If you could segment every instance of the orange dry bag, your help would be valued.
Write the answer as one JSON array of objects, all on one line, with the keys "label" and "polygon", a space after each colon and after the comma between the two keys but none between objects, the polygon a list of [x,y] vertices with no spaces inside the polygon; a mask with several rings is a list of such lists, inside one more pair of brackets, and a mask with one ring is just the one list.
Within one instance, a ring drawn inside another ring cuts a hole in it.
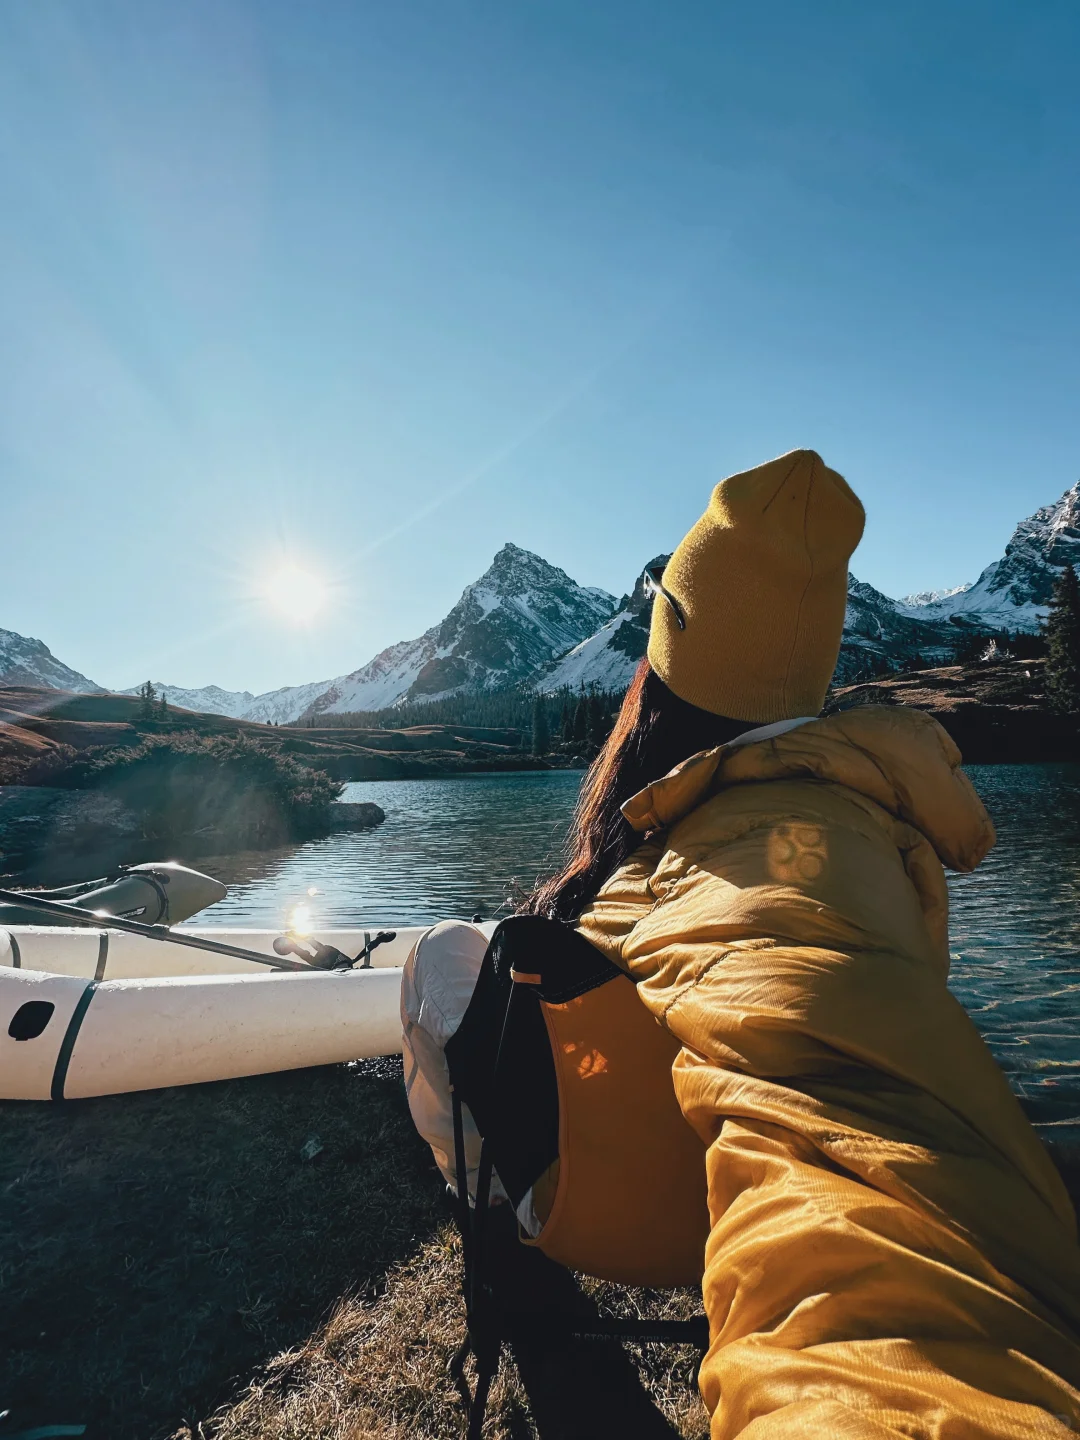
[{"label": "orange dry bag", "polygon": [[632,981],[569,926],[539,917],[521,916],[504,921],[492,938],[469,1009],[446,1051],[452,1086],[472,1114],[506,1191],[517,1208],[530,1190],[542,1230],[532,1243],[563,1266],[620,1283],[670,1287],[700,1283],[709,1228],[704,1145],[682,1116],[674,1095],[671,1067],[680,1045],[642,1006]]}]

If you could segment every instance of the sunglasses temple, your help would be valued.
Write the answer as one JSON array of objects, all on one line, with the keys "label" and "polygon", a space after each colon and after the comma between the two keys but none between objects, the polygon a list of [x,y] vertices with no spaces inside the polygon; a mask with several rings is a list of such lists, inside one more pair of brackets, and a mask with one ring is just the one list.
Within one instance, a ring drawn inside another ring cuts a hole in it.
[{"label": "sunglasses temple", "polygon": [[671,608],[677,624],[680,630],[686,630],[686,619],[681,605],[665,587],[661,579],[650,572],[645,571],[645,589],[654,597],[660,594],[667,601]]}]

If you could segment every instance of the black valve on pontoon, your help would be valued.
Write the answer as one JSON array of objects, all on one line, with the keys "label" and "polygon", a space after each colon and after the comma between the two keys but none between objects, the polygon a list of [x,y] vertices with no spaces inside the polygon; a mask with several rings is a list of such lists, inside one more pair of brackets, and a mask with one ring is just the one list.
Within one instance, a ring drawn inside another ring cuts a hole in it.
[{"label": "black valve on pontoon", "polygon": [[371,953],[377,946],[396,939],[396,931],[381,931],[373,937],[365,931],[365,944],[363,949],[355,958],[351,958],[335,947],[313,940],[306,943],[290,935],[278,936],[273,943],[273,950],[280,956],[293,955],[305,961],[314,968],[326,970],[339,970],[353,968],[371,968]]}]

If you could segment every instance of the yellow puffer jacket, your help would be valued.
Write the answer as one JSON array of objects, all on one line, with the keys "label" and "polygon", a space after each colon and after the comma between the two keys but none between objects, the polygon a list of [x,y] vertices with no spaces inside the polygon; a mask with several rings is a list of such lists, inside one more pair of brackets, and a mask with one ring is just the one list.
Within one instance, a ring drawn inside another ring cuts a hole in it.
[{"label": "yellow puffer jacket", "polygon": [[1060,1179],[968,1017],[946,988],[948,903],[942,864],[970,871],[995,842],[992,824],[959,766],[960,754],[935,720],[901,707],[867,707],[803,725],[772,740],[698,754],[630,801],[623,813],[649,839],[609,881],[579,923],[586,937],[632,974],[645,1005],[684,1045],[673,1071],[679,1105],[706,1143],[711,1228],[703,1287],[713,1340],[699,1377],[715,1437],[920,1437],[1062,1437],[1080,1432],[1080,1262],[1074,1213]]}]

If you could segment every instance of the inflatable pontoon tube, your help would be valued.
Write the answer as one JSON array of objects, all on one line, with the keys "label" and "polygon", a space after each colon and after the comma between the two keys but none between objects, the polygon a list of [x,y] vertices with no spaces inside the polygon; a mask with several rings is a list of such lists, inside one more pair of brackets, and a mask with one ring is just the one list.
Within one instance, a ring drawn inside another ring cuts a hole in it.
[{"label": "inflatable pontoon tube", "polygon": [[[0,927],[0,970],[9,967],[107,980],[209,974],[265,974],[265,968],[254,962],[178,946],[143,936],[112,930],[51,926]],[[184,926],[180,933],[226,942],[273,957],[273,943],[283,932]],[[427,926],[396,927],[394,940],[379,946],[370,955],[371,965],[380,968],[401,968]],[[350,956],[361,955],[379,928],[320,930],[303,939],[330,944]],[[481,928],[493,931],[494,921]]]},{"label": "inflatable pontoon tube", "polygon": [[401,1053],[400,1005],[401,970],[384,968],[330,972],[192,976],[102,981],[14,968],[0,970],[0,1098],[29,1100],[79,1098],[189,1084]]}]

